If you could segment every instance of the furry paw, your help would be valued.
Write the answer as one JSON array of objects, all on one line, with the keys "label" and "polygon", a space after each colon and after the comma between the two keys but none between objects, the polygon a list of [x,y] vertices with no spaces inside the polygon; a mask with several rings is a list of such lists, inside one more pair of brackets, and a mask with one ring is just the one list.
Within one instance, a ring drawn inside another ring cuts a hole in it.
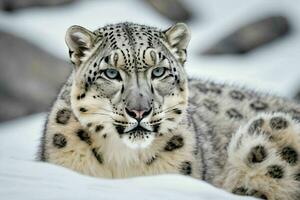
[{"label": "furry paw", "polygon": [[289,115],[281,113],[273,113],[271,114],[262,114],[249,121],[246,125],[240,128],[230,141],[228,148],[228,160],[220,180],[222,187],[236,194],[254,196],[263,199],[299,199],[300,195],[299,187],[300,183],[300,122],[292,119]]}]

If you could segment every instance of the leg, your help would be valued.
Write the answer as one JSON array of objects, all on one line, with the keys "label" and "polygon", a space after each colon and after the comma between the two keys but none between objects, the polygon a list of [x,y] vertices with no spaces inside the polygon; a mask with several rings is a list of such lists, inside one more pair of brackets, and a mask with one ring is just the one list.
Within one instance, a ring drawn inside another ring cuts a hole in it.
[{"label": "leg", "polygon": [[299,158],[300,148],[300,122],[293,120],[289,115],[280,113],[274,113],[272,114],[262,114],[253,119],[247,124],[239,129],[230,142],[228,148],[228,160],[222,175],[218,179],[220,186],[231,192],[241,195],[245,195],[254,196],[263,199],[279,199],[292,200],[299,199],[300,195],[300,162]]}]

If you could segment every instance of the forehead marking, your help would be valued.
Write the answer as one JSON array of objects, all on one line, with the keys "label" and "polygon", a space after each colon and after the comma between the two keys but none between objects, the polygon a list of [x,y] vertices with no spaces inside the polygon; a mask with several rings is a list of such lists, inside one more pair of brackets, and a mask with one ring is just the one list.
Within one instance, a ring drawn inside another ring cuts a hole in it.
[{"label": "forehead marking", "polygon": [[155,50],[151,50],[150,53],[151,59],[152,59],[154,63],[156,63],[156,59],[157,57],[155,52],[153,51]]},{"label": "forehead marking", "polygon": [[[162,36],[160,31],[155,28],[138,25],[130,23],[122,23],[114,25],[109,25],[105,27],[98,29],[97,33],[103,37],[102,42],[108,44],[109,51],[119,49],[119,54],[114,56],[118,57],[115,60],[112,56],[110,61],[115,65],[119,66],[119,60],[123,60],[124,65],[124,69],[129,72],[134,72],[143,71],[147,68],[156,64],[160,60],[160,56],[158,56],[158,52],[152,51],[147,52],[147,49],[154,49],[154,44],[158,46],[162,46],[161,40]],[[104,48],[104,44],[102,47]]]},{"label": "forehead marking", "polygon": [[114,66],[118,66],[118,61],[119,57],[117,52],[114,52],[113,59],[113,64]]}]

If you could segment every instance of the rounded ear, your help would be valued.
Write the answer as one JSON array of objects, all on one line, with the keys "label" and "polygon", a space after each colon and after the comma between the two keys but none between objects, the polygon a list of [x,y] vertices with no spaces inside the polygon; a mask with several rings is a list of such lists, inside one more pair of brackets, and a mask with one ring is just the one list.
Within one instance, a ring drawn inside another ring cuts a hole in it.
[{"label": "rounded ear", "polygon": [[67,45],[69,49],[69,55],[72,63],[78,66],[81,64],[81,58],[85,56],[86,51],[93,47],[93,44],[96,36],[90,31],[80,26],[74,25],[69,28],[66,33],[65,40]]},{"label": "rounded ear", "polygon": [[186,50],[190,40],[191,36],[190,31],[187,25],[183,23],[177,23],[166,30],[162,32],[165,36],[167,42],[171,48],[171,51],[176,53],[174,54],[176,54],[179,61],[180,61],[183,65],[186,60]]}]

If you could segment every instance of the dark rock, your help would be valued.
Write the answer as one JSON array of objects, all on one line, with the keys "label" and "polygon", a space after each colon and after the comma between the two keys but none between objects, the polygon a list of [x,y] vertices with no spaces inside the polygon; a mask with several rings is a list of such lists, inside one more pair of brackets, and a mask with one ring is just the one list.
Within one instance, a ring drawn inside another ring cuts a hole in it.
[{"label": "dark rock", "polygon": [[259,47],[269,43],[273,41],[286,35],[290,32],[291,28],[287,18],[280,16],[270,16],[244,26],[235,31],[219,41],[218,42],[202,52],[202,54],[207,55],[232,54],[244,54],[249,52]]},{"label": "dark rock", "polygon": [[0,72],[0,121],[8,120],[13,118],[47,110],[56,96],[60,88],[67,78],[72,68],[72,66],[65,61],[57,58],[24,40],[7,33],[0,32]]},{"label": "dark rock", "polygon": [[191,20],[193,16],[192,12],[188,9],[184,2],[179,0],[146,0],[146,2],[160,14],[171,20],[175,22],[187,22]]},{"label": "dark rock", "polygon": [[51,6],[64,5],[76,1],[74,0],[0,0],[0,9],[5,10],[3,11],[11,12],[19,9],[31,7],[42,6]]},{"label": "dark rock", "polygon": [[298,91],[294,97],[295,100],[299,102],[300,102],[300,89],[298,89]]}]

